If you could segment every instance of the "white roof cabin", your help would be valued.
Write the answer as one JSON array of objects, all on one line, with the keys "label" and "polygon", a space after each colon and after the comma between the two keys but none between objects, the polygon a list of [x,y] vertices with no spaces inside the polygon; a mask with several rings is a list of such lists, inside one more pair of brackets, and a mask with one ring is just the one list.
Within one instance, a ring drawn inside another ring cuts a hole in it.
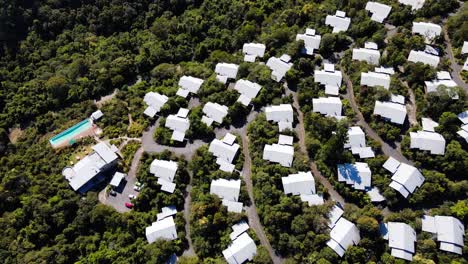
[{"label": "white roof cabin", "polygon": [[222,205],[227,207],[227,211],[230,212],[237,213],[241,213],[242,211],[243,205],[244,204],[240,202],[236,202],[225,199],[222,200]]},{"label": "white roof cabin", "polygon": [[243,45],[244,61],[247,62],[255,62],[256,57],[258,57],[262,58],[264,55],[266,48],[267,47],[263,44],[255,43],[246,43]]},{"label": "white roof cabin", "polygon": [[465,230],[462,222],[456,218],[449,216],[431,216],[425,215],[422,219],[422,230],[428,232],[432,233],[437,235],[437,239],[440,243],[440,250],[446,251],[462,255],[463,251]]},{"label": "white roof cabin", "polygon": [[449,72],[445,71],[439,71],[435,80],[431,81],[425,81],[426,91],[426,93],[435,92],[437,92],[437,88],[442,85],[450,88],[454,87],[458,86],[457,85],[453,80]]},{"label": "white roof cabin", "polygon": [[233,231],[230,235],[230,239],[233,240],[234,240],[249,229],[249,226],[247,222],[243,221],[240,222],[232,226]]},{"label": "white roof cabin", "polygon": [[192,93],[197,94],[197,93],[204,81],[204,80],[190,76],[185,76],[185,75],[180,78],[178,85],[180,89],[177,91],[177,95],[184,97],[184,98],[187,97],[188,93]]},{"label": "white roof cabin", "polygon": [[161,109],[164,104],[168,101],[168,97],[164,95],[162,95],[158,93],[152,92],[150,92],[146,94],[144,98],[144,102],[149,106],[145,109],[144,114],[150,117],[154,117]]},{"label": "white roof cabin", "polygon": [[468,53],[468,41],[464,41],[464,43],[462,47],[461,54],[465,54]]},{"label": "white roof cabin", "polygon": [[468,71],[468,58],[467,58],[463,66],[462,70],[467,71]]},{"label": "white roof cabin", "polygon": [[307,202],[309,206],[318,205],[322,205],[324,204],[324,200],[323,195],[319,194],[302,194],[301,193],[300,198],[302,202]]},{"label": "white roof cabin", "polygon": [[164,207],[161,209],[161,213],[158,213],[157,216],[157,221],[159,221],[173,215],[177,214],[177,210],[175,206],[166,206],[168,207]]},{"label": "white roof cabin", "polygon": [[365,147],[366,145],[366,140],[364,131],[358,126],[354,126],[349,128],[347,133],[348,139],[344,146],[345,148],[358,147]]},{"label": "white roof cabin", "polygon": [[165,181],[173,182],[175,174],[176,174],[178,167],[178,166],[177,162],[171,161],[162,160],[154,159],[150,166],[150,173],[155,175],[157,178],[161,178],[167,180]]},{"label": "white roof cabin", "polygon": [[322,97],[318,98],[313,98],[313,112],[317,112],[327,116],[336,117],[338,120],[341,116],[342,110],[342,104],[341,100],[337,97]]},{"label": "white roof cabin", "polygon": [[380,86],[388,90],[390,87],[391,79],[389,75],[388,74],[373,72],[362,72],[361,75],[361,85],[365,85],[371,87],[375,87]]},{"label": "white roof cabin", "polygon": [[418,169],[412,166],[398,161],[391,156],[382,166],[393,174],[392,181],[389,186],[397,191],[406,198],[415,191],[415,189],[419,187],[424,183],[425,179],[424,177]]},{"label": "white roof cabin", "polygon": [[227,163],[232,163],[238,152],[240,147],[240,145],[234,142],[236,138],[235,136],[229,133],[228,132],[222,140],[215,139],[210,143],[209,150],[213,155],[219,159],[220,159]]},{"label": "white roof cabin", "polygon": [[333,33],[337,33],[343,31],[347,31],[350,25],[351,19],[348,17],[346,17],[346,13],[342,11],[337,10],[335,14],[336,15],[327,15],[326,17],[325,24],[330,26],[333,27]]},{"label": "white roof cabin", "polygon": [[204,105],[203,110],[202,110],[205,115],[205,119],[202,119],[203,122],[209,126],[211,125],[213,121],[214,121],[220,124],[222,123],[225,116],[227,116],[228,112],[228,107],[224,105],[221,105],[217,103],[216,103],[209,102]]},{"label": "white roof cabin", "polygon": [[93,152],[82,159],[78,162],[72,167],[65,167],[62,172],[62,174],[66,179],[74,191],[78,191],[83,192],[87,191],[87,184],[92,182],[92,179],[101,173],[113,166],[118,158],[116,154],[118,150],[114,145],[110,146],[103,142],[97,144],[92,147]]},{"label": "white roof cabin", "polygon": [[389,246],[391,250],[391,255],[397,258],[406,259],[404,260],[412,261],[413,255],[415,252],[415,243],[417,240],[416,233],[412,227],[407,224],[398,222],[390,222],[384,225],[387,230],[387,234],[383,237],[389,241]]},{"label": "white roof cabin", "polygon": [[441,134],[435,132],[423,131],[418,131],[416,132],[410,132],[410,148],[412,149],[416,148],[417,149],[430,151],[431,154],[436,155],[445,155],[445,148],[446,142],[444,138]]},{"label": "white roof cabin", "polygon": [[286,138],[280,136],[280,140],[278,144],[274,144],[270,145],[266,144],[264,148],[263,155],[263,159],[271,162],[275,162],[280,164],[285,167],[291,167],[292,165],[294,154],[294,147],[292,146],[292,142],[289,141],[291,140],[285,140]]},{"label": "white roof cabin", "polygon": [[251,261],[257,253],[257,248],[254,241],[247,233],[243,233],[243,234],[236,238],[232,243],[226,250],[222,251],[222,253],[228,264],[239,264],[243,263],[248,260]]},{"label": "white roof cabin", "polygon": [[147,227],[146,228],[145,230],[146,236],[148,243],[152,243],[159,239],[169,240],[173,240],[177,239],[177,233],[175,223],[173,217],[171,216],[172,217],[168,217],[156,222],[153,222],[151,226]]},{"label": "white roof cabin", "polygon": [[238,201],[241,185],[241,180],[234,180],[218,179],[216,180],[212,180],[210,187],[210,194],[214,194],[223,199],[236,202]]},{"label": "white roof cabin", "polygon": [[416,63],[419,62],[429,65],[436,68],[440,61],[440,57],[437,55],[432,54],[425,51],[419,51],[411,50],[410,55],[409,53],[408,61]]},{"label": "white roof cabin", "polygon": [[360,240],[360,234],[358,229],[356,225],[346,219],[341,217],[336,223],[332,229],[330,233],[330,239],[326,244],[331,248],[341,257],[345,254],[345,252],[350,246],[357,245]]},{"label": "white roof cabin", "polygon": [[158,178],[157,184],[161,185],[161,190],[169,193],[173,193],[175,191],[176,185],[175,183],[165,180],[167,179],[162,178]]},{"label": "white roof cabin", "polygon": [[99,119],[103,116],[103,112],[100,110],[96,110],[98,111],[93,112],[91,115],[92,120],[95,121]]},{"label": "white roof cabin", "polygon": [[431,119],[429,118],[422,118],[422,123],[423,131],[435,132],[435,128],[439,126],[439,124]]},{"label": "white roof cabin", "polygon": [[398,0],[398,2],[402,4],[411,6],[413,11],[416,10],[421,9],[423,6],[425,2],[425,0]]},{"label": "white roof cabin", "polygon": [[305,34],[297,34],[296,37],[296,41],[301,40],[305,41],[304,42],[305,52],[307,55],[313,55],[314,51],[314,49],[319,49],[321,40],[321,36],[320,35],[316,35],[315,29],[313,29],[307,28]]},{"label": "white roof cabin", "polygon": [[294,64],[290,62],[291,58],[289,55],[283,54],[280,58],[274,57],[270,57],[267,62],[266,66],[270,68],[272,70],[271,77],[271,78],[277,82],[280,82],[293,65]]},{"label": "white roof cabin", "polygon": [[343,209],[340,206],[336,205],[330,210],[329,214],[328,212],[329,221],[328,226],[329,228],[333,228],[344,213]]},{"label": "white roof cabin", "polygon": [[361,190],[369,189],[371,186],[371,177],[372,173],[367,163],[357,162],[354,164],[343,164],[337,166],[338,176],[338,182],[346,182],[346,184],[351,185],[354,189]]},{"label": "white roof cabin", "polygon": [[388,120],[393,123],[402,125],[404,122],[406,118],[407,112],[405,105],[399,103],[391,102],[384,102],[376,101],[373,114],[378,115]]},{"label": "white roof cabin", "polygon": [[379,52],[377,44],[372,42],[366,42],[364,48],[353,49],[352,55],[352,59],[355,60],[361,61],[365,61],[370,64],[377,65],[379,64],[380,56],[380,52]]},{"label": "white roof cabin", "polygon": [[313,177],[311,171],[307,172],[299,172],[296,174],[292,174],[286,177],[282,177],[282,182],[285,194],[301,195],[302,194],[315,194],[316,191],[315,186],[315,181]]},{"label": "white roof cabin", "polygon": [[225,84],[229,78],[234,79],[236,78],[239,66],[235,64],[229,63],[218,63],[215,68],[215,72],[217,75],[217,80]]},{"label": "white roof cabin", "polygon": [[374,71],[378,73],[384,73],[390,75],[396,74],[395,73],[395,72],[393,68],[394,67],[385,67],[381,66],[383,67],[375,67]]},{"label": "white roof cabin", "polygon": [[240,93],[240,95],[237,101],[242,103],[243,105],[247,106],[250,104],[251,100],[255,98],[261,89],[263,87],[257,83],[242,79],[237,81],[234,87],[234,89]]},{"label": "white roof cabin", "polygon": [[332,64],[325,63],[324,65],[324,69],[322,70],[315,70],[314,73],[314,78],[315,82],[317,82],[323,85],[325,85],[326,90],[325,91],[326,94],[337,95],[339,94],[339,88],[341,87],[342,81],[342,75],[341,71],[336,71],[334,65]]},{"label": "white roof cabin", "polygon": [[172,138],[170,139],[175,140],[181,142],[184,140],[186,131],[188,130],[190,126],[190,122],[188,118],[187,117],[189,110],[181,107],[176,115],[169,115],[166,119],[165,127],[170,129],[173,130]]},{"label": "white roof cabin", "polygon": [[425,41],[428,43],[435,39],[436,37],[441,35],[442,30],[441,26],[436,24],[423,22],[413,22],[412,33],[419,34],[425,37]]},{"label": "white roof cabin", "polygon": [[468,110],[467,110],[463,112],[459,114],[458,115],[458,119],[464,124],[468,124]]},{"label": "white roof cabin", "polygon": [[371,20],[372,20],[379,23],[383,23],[383,20],[387,18],[391,11],[392,7],[387,5],[376,2],[375,2],[369,1],[371,2],[367,2],[365,9],[370,12],[372,13]]},{"label": "white roof cabin", "polygon": [[126,174],[119,172],[115,172],[115,173],[109,184],[114,187],[118,187],[120,184],[123,178],[124,179],[126,175]]},{"label": "white roof cabin", "polygon": [[287,129],[292,129],[293,119],[293,109],[291,105],[292,104],[279,104],[281,105],[277,105],[266,107],[265,112],[267,121],[271,121],[278,122],[279,127],[279,131],[283,131]]},{"label": "white roof cabin", "polygon": [[380,190],[376,187],[372,187],[367,193],[371,200],[371,202],[378,203],[382,202],[386,200],[384,196],[380,193]]}]

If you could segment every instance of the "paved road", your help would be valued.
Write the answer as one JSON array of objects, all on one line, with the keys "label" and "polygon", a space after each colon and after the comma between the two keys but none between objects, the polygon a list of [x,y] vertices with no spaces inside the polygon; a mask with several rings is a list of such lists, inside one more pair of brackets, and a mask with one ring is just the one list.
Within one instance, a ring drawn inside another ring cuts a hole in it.
[{"label": "paved road", "polygon": [[293,107],[295,108],[298,113],[298,117],[299,123],[296,127],[296,131],[299,139],[299,144],[301,152],[305,155],[305,157],[309,159],[309,166],[313,175],[327,190],[332,200],[339,202],[343,206],[345,205],[345,201],[343,197],[334,189],[333,185],[329,182],[327,178],[322,175],[318,169],[317,165],[310,159],[307,150],[305,142],[305,137],[304,116],[300,108],[298,100],[297,93],[289,89],[285,83],[286,95],[292,94],[294,99],[293,103]]},{"label": "paved road", "polygon": [[133,188],[137,180],[136,175],[138,170],[138,166],[144,151],[141,146],[136,152],[133,159],[131,164],[130,169],[126,177],[126,181],[121,184],[125,184],[120,192],[117,192],[116,196],[107,195],[105,189],[99,193],[99,201],[104,204],[111,206],[121,213],[130,211],[130,209],[125,206],[125,202],[130,202],[128,197],[130,194],[139,195]]},{"label": "paved road", "polygon": [[403,82],[403,84],[408,90],[410,99],[410,103],[406,105],[406,106],[408,113],[408,119],[412,127],[413,126],[418,125],[417,116],[417,106],[414,92],[409,86],[407,83],[408,82]]},{"label": "paved road", "polygon": [[357,124],[363,128],[368,136],[369,136],[373,139],[381,144],[381,148],[385,155],[393,157],[401,162],[404,162],[408,164],[413,165],[413,163],[405,157],[397,150],[393,148],[382,139],[369,125],[365,120],[361,112],[360,111],[355,99],[354,94],[353,85],[347,74],[343,70],[342,74],[347,86],[347,95],[345,96],[349,101],[352,108],[355,113],[358,120]]},{"label": "paved road", "polygon": [[242,149],[244,156],[244,163],[243,167],[242,176],[246,184],[247,189],[251,204],[246,211],[248,216],[249,225],[255,232],[260,241],[264,248],[266,248],[274,264],[284,263],[283,262],[282,258],[275,253],[266,235],[260,220],[258,214],[254,198],[253,185],[251,178],[251,159],[249,149],[249,141],[245,127],[241,132],[242,142],[243,148]]},{"label": "paved road", "polygon": [[454,56],[452,48],[451,41],[448,35],[446,26],[443,27],[443,32],[446,44],[446,52],[451,64],[451,74],[453,79],[458,86],[462,88],[467,92],[468,92],[468,86],[463,80],[460,75],[460,73],[462,70],[462,66],[458,64]]},{"label": "paved road", "polygon": [[191,202],[192,179],[192,175],[193,176],[191,171],[189,171],[190,177],[190,182],[186,189],[187,194],[185,198],[184,207],[184,214],[185,224],[186,238],[188,241],[189,247],[188,249],[184,251],[183,255],[189,257],[196,256],[192,242],[191,237],[190,222]]}]

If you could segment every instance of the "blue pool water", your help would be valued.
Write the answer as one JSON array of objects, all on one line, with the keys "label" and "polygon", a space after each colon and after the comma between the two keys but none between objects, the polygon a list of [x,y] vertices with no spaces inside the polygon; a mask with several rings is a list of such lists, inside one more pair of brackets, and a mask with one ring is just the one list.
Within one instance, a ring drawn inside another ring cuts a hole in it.
[{"label": "blue pool water", "polygon": [[53,146],[62,144],[64,141],[70,143],[68,144],[73,144],[74,140],[75,141],[74,137],[75,137],[79,134],[91,128],[92,124],[91,120],[87,119],[78,123],[57,135],[51,138],[49,141],[51,144]]}]

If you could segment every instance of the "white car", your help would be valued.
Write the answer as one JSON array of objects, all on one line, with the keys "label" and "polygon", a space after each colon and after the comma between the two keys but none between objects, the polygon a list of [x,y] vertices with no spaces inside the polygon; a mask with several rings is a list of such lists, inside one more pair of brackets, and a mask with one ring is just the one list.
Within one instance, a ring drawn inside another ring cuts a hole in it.
[{"label": "white car", "polygon": [[133,194],[129,194],[128,196],[130,200],[132,200],[136,198],[137,197]]},{"label": "white car", "polygon": [[140,192],[143,187],[143,184],[139,185],[135,185],[133,189],[138,192]]}]

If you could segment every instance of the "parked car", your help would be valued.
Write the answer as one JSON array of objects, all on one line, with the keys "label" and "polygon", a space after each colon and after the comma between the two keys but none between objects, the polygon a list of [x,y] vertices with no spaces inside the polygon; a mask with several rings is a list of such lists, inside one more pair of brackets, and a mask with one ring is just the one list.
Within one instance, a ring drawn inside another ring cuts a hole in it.
[{"label": "parked car", "polygon": [[134,205],[132,204],[134,203],[126,202],[125,205],[126,207],[132,209]]},{"label": "parked car", "polygon": [[117,194],[115,190],[110,190],[109,194],[113,196],[116,196]]},{"label": "parked car", "polygon": [[136,183],[135,181],[135,186],[141,186],[142,184],[141,183],[137,181]]},{"label": "parked car", "polygon": [[133,194],[129,194],[128,196],[130,200],[134,199],[137,197]]},{"label": "parked car", "polygon": [[138,192],[140,192],[144,185],[143,184],[137,185],[135,184],[134,188],[133,189]]}]

